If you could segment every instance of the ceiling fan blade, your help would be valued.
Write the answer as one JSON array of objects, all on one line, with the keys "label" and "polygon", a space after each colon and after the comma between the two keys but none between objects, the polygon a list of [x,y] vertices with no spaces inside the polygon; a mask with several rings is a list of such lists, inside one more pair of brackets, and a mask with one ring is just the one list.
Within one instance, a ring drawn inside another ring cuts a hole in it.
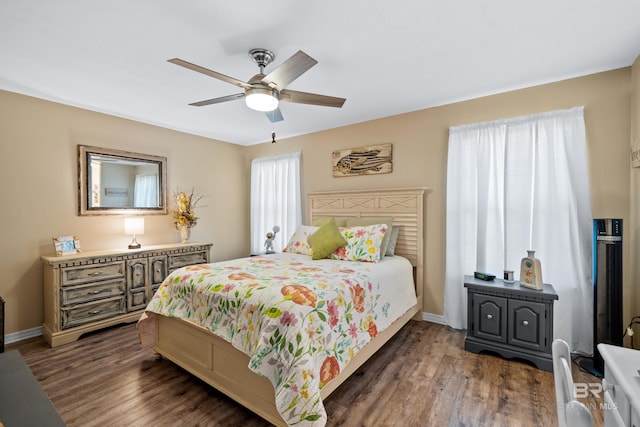
[{"label": "ceiling fan blade", "polygon": [[334,97],[304,92],[289,90],[286,89],[279,92],[279,97],[280,101],[314,105],[341,108],[346,100],[345,98]]},{"label": "ceiling fan blade", "polygon": [[282,90],[284,88],[312,67],[317,64],[317,61],[302,51],[300,50],[281,64],[262,79],[263,83],[275,85],[278,90]]},{"label": "ceiling fan blade", "polygon": [[194,64],[177,58],[173,58],[166,61],[186,68],[206,75],[226,82],[245,89],[251,88],[251,85],[242,81],[215,71]]},{"label": "ceiling fan blade", "polygon": [[266,112],[264,113],[267,117],[272,123],[282,121],[283,117],[281,112],[279,108],[276,109],[272,111]]},{"label": "ceiling fan blade", "polygon": [[220,103],[234,100],[246,97],[244,93],[237,93],[239,94],[235,94],[222,97],[215,98],[207,100],[191,103],[188,105],[195,106],[199,106],[197,107]]}]

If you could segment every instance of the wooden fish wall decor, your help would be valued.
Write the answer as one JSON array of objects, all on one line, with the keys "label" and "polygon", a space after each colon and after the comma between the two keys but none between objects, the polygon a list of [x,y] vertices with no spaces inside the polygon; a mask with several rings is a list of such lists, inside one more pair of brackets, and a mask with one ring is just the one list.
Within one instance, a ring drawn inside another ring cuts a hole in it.
[{"label": "wooden fish wall decor", "polygon": [[332,152],[333,177],[341,177],[367,175],[388,173],[392,173],[392,143],[375,145],[351,149],[345,149]]}]

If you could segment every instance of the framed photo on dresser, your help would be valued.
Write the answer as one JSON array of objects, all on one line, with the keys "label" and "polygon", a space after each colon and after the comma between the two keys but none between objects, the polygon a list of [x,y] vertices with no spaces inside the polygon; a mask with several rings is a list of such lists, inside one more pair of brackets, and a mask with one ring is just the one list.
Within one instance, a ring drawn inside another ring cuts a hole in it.
[{"label": "framed photo on dresser", "polygon": [[71,236],[65,236],[53,237],[54,250],[55,250],[57,256],[71,255],[76,254],[81,252],[79,238],[76,234]]}]

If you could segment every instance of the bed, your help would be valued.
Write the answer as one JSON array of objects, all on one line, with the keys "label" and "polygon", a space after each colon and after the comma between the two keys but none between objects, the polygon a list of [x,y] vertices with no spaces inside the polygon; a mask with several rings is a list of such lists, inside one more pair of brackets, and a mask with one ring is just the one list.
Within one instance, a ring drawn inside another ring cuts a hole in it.
[{"label": "bed", "polygon": [[[167,280],[176,288],[162,286],[153,299],[161,300],[137,324],[142,343],[177,364],[275,425],[300,425],[321,426],[327,422],[322,401],[326,398],[411,319],[422,320],[422,293],[424,277],[424,218],[425,188],[371,190],[318,192],[308,194],[308,224],[325,217],[348,218],[392,218],[392,225],[399,229],[394,256],[372,263],[332,260],[311,260],[310,256],[288,253],[252,257],[176,270]],[[226,282],[211,282],[218,292],[235,292],[235,298],[217,299],[215,303],[234,318],[251,318],[247,326],[237,328],[215,311],[204,307],[202,292],[194,284],[200,284],[219,273],[230,279]],[[394,270],[397,266],[412,278],[416,289],[403,305],[395,302],[402,299],[392,293],[385,296],[378,288],[389,289],[401,275]],[[277,304],[247,304],[238,297],[239,290],[248,296],[277,289],[281,294]],[[303,317],[316,322],[314,328],[296,331],[292,324]],[[249,335],[253,328],[271,331],[268,338]],[[320,281],[316,288],[296,285],[312,279]],[[315,348],[322,342],[322,352],[308,354],[301,349]],[[276,287],[264,285],[275,279],[289,281]],[[341,310],[346,319],[342,324],[333,314]],[[293,313],[292,304],[308,311],[301,314]],[[267,314],[259,320],[252,317],[256,310]],[[178,317],[187,312],[189,321]],[[195,304],[186,308],[185,299]],[[264,277],[263,267],[272,275]],[[297,370],[287,370],[295,362]],[[244,282],[248,288],[235,287]],[[335,294],[342,287],[345,294]],[[346,338],[348,344],[343,344],[340,337]],[[245,350],[251,357],[237,348]]]}]

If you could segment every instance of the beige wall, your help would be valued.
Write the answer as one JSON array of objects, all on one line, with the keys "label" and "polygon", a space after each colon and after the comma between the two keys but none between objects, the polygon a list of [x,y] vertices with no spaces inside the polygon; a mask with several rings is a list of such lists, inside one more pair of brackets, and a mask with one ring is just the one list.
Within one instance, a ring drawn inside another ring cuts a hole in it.
[{"label": "beige wall", "polygon": [[[0,158],[3,208],[0,214],[5,245],[0,250],[0,271],[5,279],[0,284],[0,294],[7,302],[7,334],[37,327],[42,323],[42,273],[39,256],[52,254],[51,236],[78,233],[85,250],[127,247],[129,239],[122,234],[122,217],[77,217],[76,172],[76,144],[86,144],[167,156],[169,187],[196,188],[209,195],[208,206],[198,212],[202,218],[192,235],[193,240],[213,242],[212,259],[217,260],[247,255],[249,248],[249,184],[250,161],[254,158],[302,150],[303,192],[330,189],[425,186],[432,190],[427,199],[426,277],[424,303],[425,311],[439,316],[443,313],[445,246],[445,194],[448,127],[584,105],[589,159],[593,217],[621,217],[629,225],[631,204],[640,203],[630,192],[631,186],[640,187],[631,177],[629,162],[631,79],[638,89],[637,62],[634,69],[627,68],[419,111],[350,126],[248,147],[243,147],[0,91]],[[363,177],[333,178],[331,174],[331,152],[339,149],[393,142],[394,170],[391,174]],[[169,216],[147,216],[145,235],[139,239],[144,245],[177,241],[179,236],[171,230]],[[634,233],[625,239],[625,296],[633,293],[629,249],[637,240]],[[625,298],[624,323],[640,308],[637,298]]]},{"label": "beige wall", "polygon": [[[245,256],[249,250],[247,225],[242,219],[247,211],[246,189],[248,174],[242,155],[242,147],[50,102],[6,92],[0,91],[0,186],[2,241],[0,248],[0,295],[6,302],[6,334],[39,327],[43,320],[42,269],[39,256],[53,255],[52,236],[78,234],[84,251],[126,248],[131,238],[123,235],[123,217],[78,217],[77,212],[77,144],[92,145],[168,157],[168,187],[189,189],[193,186],[208,196],[205,200],[206,207],[196,212],[202,218],[192,232],[192,241],[214,242],[211,254],[214,260]],[[169,215],[145,216],[145,234],[137,239],[144,245],[178,242],[180,237],[171,228]]]},{"label": "beige wall", "polygon": [[[584,105],[589,159],[592,211],[593,217],[620,217],[628,222],[630,209],[629,194],[629,136],[630,68],[625,68],[608,72],[472,100],[283,140],[275,144],[267,143],[249,147],[244,152],[247,164],[254,158],[298,150],[302,150],[303,191],[334,189],[418,186],[428,186],[432,191],[427,200],[427,236],[425,266],[426,272],[424,308],[427,313],[443,315],[445,250],[445,215],[446,169],[448,130],[450,126],[505,118]],[[373,176],[340,178],[333,178],[331,172],[331,152],[335,150],[389,142],[393,144],[393,173]],[[630,292],[629,271],[629,251],[625,250],[625,291]],[[631,303],[625,300],[625,322],[630,315]],[[629,238],[624,247],[629,249]]]}]

